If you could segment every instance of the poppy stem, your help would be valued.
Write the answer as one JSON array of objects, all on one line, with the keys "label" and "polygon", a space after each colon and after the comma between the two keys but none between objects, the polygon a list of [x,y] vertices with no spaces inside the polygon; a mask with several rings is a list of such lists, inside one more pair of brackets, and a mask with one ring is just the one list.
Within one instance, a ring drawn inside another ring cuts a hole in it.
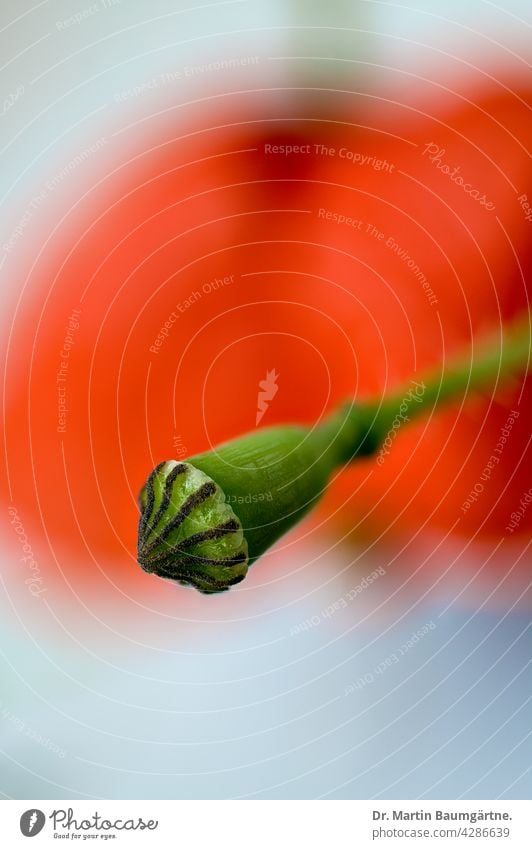
[{"label": "poppy stem", "polygon": [[[358,433],[351,445],[350,458],[364,454],[374,453],[396,423],[408,422],[448,402],[458,402],[477,391],[495,392],[509,377],[528,371],[531,353],[531,333],[530,318],[527,312],[502,328],[498,338],[491,338],[479,346],[478,353],[472,351],[470,356],[452,359],[448,365],[444,364],[441,369],[430,372],[420,381],[412,380],[408,387],[379,401],[349,406],[348,417],[358,421]],[[344,442],[344,460],[350,454]]]},{"label": "poppy stem", "polygon": [[530,322],[528,314],[506,326],[497,340],[483,346],[475,356],[454,360],[440,370],[430,373],[421,381],[412,381],[409,387],[380,401],[357,402],[344,405],[315,428],[289,425],[260,429],[185,461],[170,460],[160,463],[151,473],[140,495],[138,560],[145,571],[193,586],[205,593],[218,593],[243,580],[249,567],[318,503],[335,468],[358,457],[374,454],[401,424],[448,401],[459,401],[478,389],[494,391],[504,378],[527,370],[530,357]]}]

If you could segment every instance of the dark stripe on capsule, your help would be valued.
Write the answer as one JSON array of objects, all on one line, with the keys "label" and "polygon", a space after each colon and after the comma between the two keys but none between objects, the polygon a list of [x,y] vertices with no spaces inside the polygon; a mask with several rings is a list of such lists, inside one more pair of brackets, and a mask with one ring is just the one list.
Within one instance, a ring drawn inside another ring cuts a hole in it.
[{"label": "dark stripe on capsule", "polygon": [[[169,573],[173,578],[180,577],[195,575],[202,579],[206,576],[196,567],[211,566],[230,570],[239,564],[248,560],[245,550],[225,558],[210,558],[183,552],[177,562],[170,552],[166,552],[155,560],[149,561],[150,567],[157,561],[157,570],[149,569],[145,571],[157,571],[157,573]],[[224,576],[222,584],[227,582]]]},{"label": "dark stripe on capsule", "polygon": [[[150,475],[140,495],[139,501],[141,509],[141,517],[139,525],[139,537],[143,533],[149,517],[153,509],[154,501],[154,492],[153,483],[156,476],[164,465],[164,462],[160,462],[154,469]],[[142,494],[145,493],[145,503],[143,507],[142,503]]]},{"label": "dark stripe on capsule", "polygon": [[198,506],[216,492],[216,486],[213,481],[208,481],[200,486],[197,491],[190,495],[176,514],[157,537],[148,545],[142,551],[143,557],[147,557],[160,543],[165,541],[171,532],[181,525],[194,508]]},{"label": "dark stripe on capsule", "polygon": [[184,554],[185,560],[200,565],[208,565],[226,568],[231,568],[238,564],[247,560],[247,555],[245,551],[241,551],[234,555],[224,558],[218,559],[203,557],[189,553]]},{"label": "dark stripe on capsule", "polygon": [[[179,464],[171,470],[166,479],[163,493],[160,504],[155,514],[144,531],[144,535],[146,539],[151,535],[166,511],[170,502],[172,494],[173,486],[177,477],[187,471],[187,464]],[[153,499],[152,501],[151,509],[153,509]]]},{"label": "dark stripe on capsule", "polygon": [[238,583],[244,579],[246,573],[240,574],[228,579],[218,580],[210,575],[206,575],[194,569],[190,569],[185,566],[176,571],[170,567],[157,570],[160,576],[176,580],[185,585],[189,584],[204,593],[214,593],[226,591],[231,586]]},{"label": "dark stripe on capsule", "polygon": [[[179,541],[174,545],[165,547],[163,551],[150,556],[145,553],[142,558],[152,566],[164,561],[170,556],[176,557],[187,554],[187,549],[202,542],[221,538],[226,535],[239,531],[241,527],[236,519],[232,519],[214,528],[199,532]],[[204,558],[201,562],[211,562]]]},{"label": "dark stripe on capsule", "polygon": [[176,546],[176,550],[180,550],[191,547],[202,542],[210,540],[218,539],[228,534],[239,530],[240,526],[236,519],[232,519],[218,526],[192,535],[184,539]]}]

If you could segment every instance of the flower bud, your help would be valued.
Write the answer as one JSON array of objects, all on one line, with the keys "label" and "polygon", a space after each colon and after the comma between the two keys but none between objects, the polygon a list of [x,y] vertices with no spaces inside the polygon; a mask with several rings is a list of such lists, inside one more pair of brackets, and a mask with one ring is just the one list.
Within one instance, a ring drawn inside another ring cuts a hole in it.
[{"label": "flower bud", "polygon": [[220,592],[242,580],[251,564],[310,510],[322,494],[333,469],[353,453],[353,426],[348,408],[316,429],[291,426],[264,429],[227,443],[210,452],[190,458],[187,462],[169,461],[159,464],[150,475],[140,497],[141,518],[139,525],[138,560],[144,570],[191,585],[203,592]]},{"label": "flower bud", "polygon": [[207,475],[189,463],[169,461],[160,464],[154,469],[140,495],[141,518],[139,524],[138,547],[138,560],[144,570],[194,586],[204,593],[221,591],[245,578],[248,565],[248,551],[241,524],[229,505],[225,503],[225,494]]}]

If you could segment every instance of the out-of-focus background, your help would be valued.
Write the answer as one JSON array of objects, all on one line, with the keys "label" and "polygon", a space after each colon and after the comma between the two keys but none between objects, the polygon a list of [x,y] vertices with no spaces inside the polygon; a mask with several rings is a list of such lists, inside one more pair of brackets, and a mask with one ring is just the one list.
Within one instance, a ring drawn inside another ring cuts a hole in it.
[{"label": "out-of-focus background", "polygon": [[277,388],[259,424],[317,421],[344,399],[378,397],[410,384],[460,351],[474,359],[479,341],[528,306],[532,224],[530,3],[522,2],[260,2],[233,0],[197,4],[116,0],[24,3],[4,0],[0,11],[1,83],[0,255],[3,388],[0,664],[0,794],[6,798],[528,798],[532,788],[530,734],[530,547],[531,527],[530,383],[518,376],[400,430],[382,464],[370,459],[340,473],[318,510],[254,566],[245,582],[225,595],[209,597],[142,573],[135,560],[137,493],[155,462],[190,455],[255,427],[261,381],[274,381]]}]

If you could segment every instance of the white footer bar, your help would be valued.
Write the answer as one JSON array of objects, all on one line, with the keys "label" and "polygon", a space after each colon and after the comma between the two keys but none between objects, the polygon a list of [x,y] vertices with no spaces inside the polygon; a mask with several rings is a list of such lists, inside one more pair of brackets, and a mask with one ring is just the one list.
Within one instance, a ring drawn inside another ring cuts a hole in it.
[{"label": "white footer bar", "polygon": [[373,801],[357,800],[335,801],[167,801],[142,800],[124,801],[84,801],[9,800],[0,802],[0,825],[1,845],[9,848],[23,846],[42,847],[68,845],[128,847],[167,847],[189,849],[314,849],[364,849],[368,847],[419,847],[425,849],[452,847],[503,847],[509,849],[530,849],[532,845],[532,804],[527,801]]}]

